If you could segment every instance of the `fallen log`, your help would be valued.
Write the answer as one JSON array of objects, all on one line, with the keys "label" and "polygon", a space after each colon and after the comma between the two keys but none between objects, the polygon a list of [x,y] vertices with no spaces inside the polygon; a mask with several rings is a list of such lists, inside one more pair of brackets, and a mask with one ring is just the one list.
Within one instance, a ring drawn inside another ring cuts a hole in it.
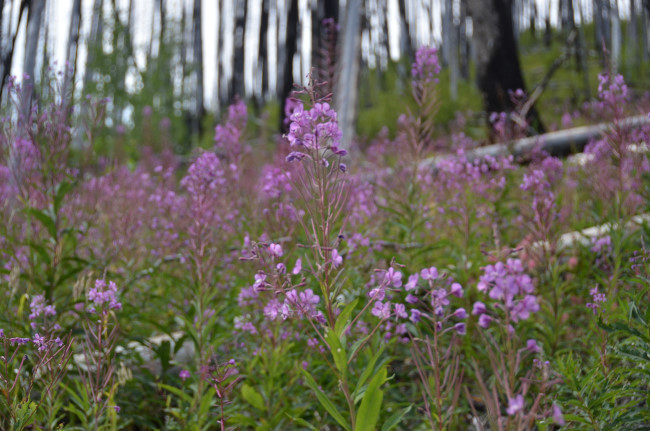
[{"label": "fallen log", "polygon": [[[507,143],[495,144],[477,148],[466,152],[467,159],[471,161],[489,156],[494,157],[513,155],[516,160],[524,159],[534,150],[539,148],[553,156],[564,157],[574,153],[582,152],[589,141],[602,135],[613,127],[615,123],[602,123],[594,125],[577,127],[525,138]],[[634,128],[650,124],[650,120],[647,115],[642,115],[624,118],[618,125],[623,128]],[[454,156],[448,155],[427,158],[421,162],[421,167],[436,166],[440,161]]]}]

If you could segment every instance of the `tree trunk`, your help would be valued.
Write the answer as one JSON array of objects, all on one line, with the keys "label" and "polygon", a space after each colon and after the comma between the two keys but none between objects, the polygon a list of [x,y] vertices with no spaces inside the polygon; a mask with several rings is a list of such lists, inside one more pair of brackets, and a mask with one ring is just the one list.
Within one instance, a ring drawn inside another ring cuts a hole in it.
[{"label": "tree trunk", "polygon": [[[5,85],[10,74],[13,62],[13,59],[18,31],[16,31],[12,37],[11,44],[8,49],[7,52],[3,52],[2,65],[2,79],[0,87],[0,101],[2,95],[4,91]],[[19,29],[20,27],[23,16],[27,7],[27,3],[21,0],[20,8],[18,14],[18,21],[15,29]],[[8,31],[9,35],[11,31],[11,26]]]},{"label": "tree trunk", "polygon": [[26,36],[25,56],[24,59],[23,73],[29,76],[32,87],[35,87],[35,66],[40,36],[40,31],[42,27],[43,16],[43,12],[45,8],[45,0],[30,0],[28,6],[28,16]]},{"label": "tree trunk", "polygon": [[195,135],[200,137],[202,132],[202,120],[205,113],[204,96],[203,52],[202,43],[202,25],[201,20],[202,16],[201,5],[201,0],[195,0],[193,10],[193,50],[194,70],[196,78],[195,108],[194,123],[193,127]]},{"label": "tree trunk", "polygon": [[93,69],[94,65],[94,55],[96,50],[101,50],[102,48],[100,42],[99,44],[103,26],[103,0],[94,0],[93,9],[93,16],[91,26],[90,35],[87,45],[86,43],[87,51],[87,57],[84,69],[84,78],[83,93],[85,94],[89,92],[89,86],[94,77]]},{"label": "tree trunk", "polygon": [[241,0],[237,2],[235,26],[234,47],[234,68],[232,92],[229,96],[229,103],[236,95],[240,96],[244,96],[244,60],[245,38],[245,33],[247,14],[247,0]]},{"label": "tree trunk", "polygon": [[405,0],[399,0],[400,24],[400,49],[403,56],[410,60],[413,56],[413,52],[411,40],[410,27],[406,13],[406,9]]},{"label": "tree trunk", "polygon": [[459,72],[458,49],[458,28],[454,23],[452,6],[453,8],[453,0],[447,0],[446,6],[449,10],[448,14],[449,16],[448,20],[449,30],[448,56],[450,80],[450,99],[455,102],[458,98],[458,78]]},{"label": "tree trunk", "polygon": [[284,120],[285,118],[285,112],[286,100],[293,88],[293,64],[294,56],[297,50],[297,34],[299,14],[298,13],[298,0],[291,0],[287,17],[287,23],[285,45],[285,55],[283,67],[282,89],[280,96],[281,109],[280,114],[280,130],[284,133],[288,130]]},{"label": "tree trunk", "polygon": [[335,87],[335,105],[338,113],[339,125],[343,135],[342,146],[349,148],[354,134],[355,120],[358,95],[358,78],[360,62],[360,40],[361,0],[347,0],[344,28],[342,43],[342,56],[339,62],[338,77]]},{"label": "tree trunk", "polygon": [[611,62],[610,64],[613,74],[617,74],[620,63],[621,49],[621,26],[620,19],[617,2],[615,2],[613,8],[610,9],[611,29]]},{"label": "tree trunk", "polygon": [[259,40],[258,64],[261,69],[261,100],[265,101],[268,95],[268,35],[269,13],[269,0],[262,0],[262,5],[260,29]]},{"label": "tree trunk", "polygon": [[[468,11],[473,21],[473,36],[476,49],[476,69],[478,86],[483,95],[485,112],[489,113],[496,112],[511,112],[515,107],[509,95],[509,90],[521,89],[525,91],[525,86],[520,66],[517,49],[512,26],[512,6],[509,0],[468,0]],[[530,109],[527,119],[529,124],[539,132],[544,129],[536,110]]]}]

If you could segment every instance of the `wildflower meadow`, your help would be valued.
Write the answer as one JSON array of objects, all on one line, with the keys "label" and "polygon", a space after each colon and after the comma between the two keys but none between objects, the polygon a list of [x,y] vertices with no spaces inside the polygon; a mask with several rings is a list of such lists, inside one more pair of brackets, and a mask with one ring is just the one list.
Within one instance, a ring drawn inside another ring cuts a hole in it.
[{"label": "wildflower meadow", "polygon": [[[23,96],[26,84],[8,83],[13,108],[0,124],[0,430],[347,430],[650,430],[650,164],[648,152],[650,121],[628,128],[626,117],[647,114],[645,101],[631,98],[622,75],[601,73],[598,97],[577,114],[610,124],[604,132],[566,158],[544,152],[542,135],[532,152],[489,155],[472,137],[454,129],[441,138],[432,119],[440,100],[438,50],[424,47],[418,50],[407,85],[415,104],[393,103],[402,112],[394,135],[384,132],[351,146],[343,139],[328,83],[312,77],[306,87],[297,87],[285,105],[287,134],[251,133],[256,120],[242,100],[235,100],[214,130],[214,142],[182,157],[164,146],[137,146],[137,153],[126,157],[116,138],[109,153],[97,153],[98,133],[108,101],[89,98],[75,105],[60,96],[55,78],[47,101],[33,108]],[[527,135],[525,115],[492,113],[494,142],[511,143]],[[519,107],[527,107],[527,94],[514,90],[508,95]]]}]

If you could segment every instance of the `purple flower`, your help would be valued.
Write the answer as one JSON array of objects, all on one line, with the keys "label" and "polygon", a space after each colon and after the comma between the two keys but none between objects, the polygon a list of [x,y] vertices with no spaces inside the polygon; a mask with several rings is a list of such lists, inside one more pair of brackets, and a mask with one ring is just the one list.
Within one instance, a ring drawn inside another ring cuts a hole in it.
[{"label": "purple flower", "polygon": [[402,283],[402,273],[398,271],[396,271],[391,266],[386,272],[385,276],[385,280],[388,285],[392,285],[393,287],[397,288],[401,287]]},{"label": "purple flower", "polygon": [[292,274],[295,275],[299,274],[302,270],[301,260],[299,257],[296,261],[296,262],[292,271]]},{"label": "purple flower", "polygon": [[409,294],[408,294],[405,300],[406,302],[410,304],[414,304],[418,302],[418,298],[416,296]]},{"label": "purple flower", "polygon": [[283,251],[281,245],[275,243],[271,243],[269,246],[269,252],[272,256],[276,257],[280,257],[283,255]]},{"label": "purple flower", "polygon": [[462,286],[458,283],[454,283],[451,285],[450,294],[460,298],[463,296],[463,291]]},{"label": "purple flower", "polygon": [[115,410],[116,413],[119,413],[121,409],[121,407],[117,405],[111,407]]},{"label": "purple flower", "polygon": [[333,249],[332,252],[332,264],[334,268],[338,268],[342,263],[343,261],[343,257],[339,255],[338,251],[335,249]]},{"label": "purple flower", "polygon": [[465,323],[461,322],[460,322],[456,324],[455,323],[454,328],[459,335],[465,335],[466,333],[466,327]]},{"label": "purple flower", "polygon": [[183,369],[179,372],[179,376],[183,381],[189,378],[190,378],[191,375],[189,371],[185,369]]},{"label": "purple flower", "polygon": [[422,46],[417,50],[415,61],[412,66],[412,76],[414,80],[426,83],[434,81],[437,82],[436,74],[437,76],[440,72],[441,68],[437,55],[438,49],[435,47],[430,47]]},{"label": "purple flower", "polygon": [[421,313],[419,310],[415,309],[411,309],[411,313],[410,320],[414,323],[416,323],[420,321],[421,319]]},{"label": "purple flower", "polygon": [[506,411],[507,411],[508,415],[512,415],[511,416],[515,415],[523,410],[524,406],[524,400],[523,395],[519,394],[514,398],[509,398],[509,405]]},{"label": "purple flower", "polygon": [[253,286],[256,288],[259,288],[265,285],[266,283],[265,281],[267,276],[264,272],[260,272],[256,274],[255,275],[255,281]]},{"label": "purple flower", "polygon": [[371,312],[373,315],[382,319],[386,319],[390,318],[391,312],[391,302],[382,303],[381,301],[377,301],[374,306]]},{"label": "purple flower", "polygon": [[540,347],[537,343],[535,339],[528,339],[526,349],[530,352],[537,353],[541,352],[541,348]]},{"label": "purple flower", "polygon": [[280,312],[281,308],[281,303],[276,299],[271,299],[268,304],[264,307],[264,314],[267,318],[271,320],[275,320]]},{"label": "purple flower", "polygon": [[405,285],[405,290],[408,291],[414,290],[417,286],[417,285],[419,278],[418,274],[417,273],[409,276],[408,281]]},{"label": "purple flower", "polygon": [[399,318],[405,319],[408,318],[408,314],[407,314],[405,306],[402,304],[395,304],[395,306],[394,307],[396,316]]},{"label": "purple flower", "polygon": [[488,328],[492,320],[492,319],[489,315],[485,314],[481,314],[478,321],[478,325],[483,328]]},{"label": "purple flower", "polygon": [[439,276],[437,268],[433,267],[429,267],[431,268],[426,268],[421,270],[420,275],[422,279],[427,281],[432,280],[436,280]]},{"label": "purple flower", "polygon": [[460,319],[464,319],[467,317],[467,313],[465,309],[463,308],[459,308],[452,314],[456,317]]},{"label": "purple flower", "polygon": [[557,404],[553,404],[553,418],[556,424],[562,426],[566,423],[562,412],[560,408]]},{"label": "purple flower", "polygon": [[[112,281],[106,284],[105,280],[97,279],[95,283],[95,287],[90,289],[87,295],[88,301],[93,303],[97,306],[104,307],[104,304],[108,304],[108,308],[118,310],[122,308],[122,304],[118,302],[116,297],[117,291],[117,285]],[[89,310],[89,312],[94,313],[94,311]],[[95,307],[90,307],[94,310]]]}]

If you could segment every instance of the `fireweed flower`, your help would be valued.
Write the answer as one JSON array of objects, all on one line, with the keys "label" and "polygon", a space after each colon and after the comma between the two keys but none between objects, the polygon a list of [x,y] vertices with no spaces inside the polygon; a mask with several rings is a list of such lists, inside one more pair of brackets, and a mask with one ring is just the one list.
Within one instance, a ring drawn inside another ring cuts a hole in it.
[{"label": "fireweed flower", "polygon": [[[530,314],[539,311],[540,307],[534,294],[534,288],[531,277],[524,273],[523,266],[519,259],[508,259],[506,263],[499,262],[494,265],[488,265],[483,268],[483,274],[480,278],[477,287],[479,292],[487,293],[490,299],[495,301],[495,311],[499,309],[505,311],[506,317],[504,324],[509,325],[528,318]],[[486,305],[482,302],[475,302],[473,309],[473,315],[480,315],[479,325],[486,328],[493,318],[483,317],[487,311]]]},{"label": "fireweed flower", "polygon": [[524,410],[524,400],[523,395],[519,394],[514,398],[509,398],[509,404],[507,410],[506,410],[508,414],[512,416]]},{"label": "fireweed flower", "polygon": [[415,61],[412,66],[412,76],[414,80],[424,83],[435,82],[439,82],[436,76],[440,73],[441,67],[437,55],[438,49],[435,47],[430,47],[422,46],[417,51]]},{"label": "fireweed flower", "polygon": [[[338,126],[337,115],[334,109],[332,109],[328,103],[315,103],[313,107],[306,111],[301,101],[297,103],[290,117],[290,121],[289,132],[286,137],[294,151],[287,156],[287,161],[302,160],[311,151],[329,150],[333,155],[342,156],[346,154],[345,150],[339,148],[342,133]],[[307,153],[303,152],[307,149]]]},{"label": "fireweed flower", "polygon": [[343,261],[343,257],[339,255],[338,251],[335,249],[333,249],[332,252],[332,264],[334,268],[338,268],[342,263]]},{"label": "fireweed flower", "polygon": [[87,297],[88,302],[95,305],[88,310],[93,314],[97,307],[98,307],[106,312],[110,309],[120,310],[122,308],[122,304],[117,301],[117,286],[112,280],[107,285],[105,280],[97,279],[95,283],[95,287],[90,289],[88,292]]},{"label": "fireweed flower", "polygon": [[271,243],[269,246],[269,252],[272,256],[277,257],[282,257],[283,253],[283,252],[282,248],[280,244]]},{"label": "fireweed flower", "polygon": [[591,309],[593,311],[594,315],[597,314],[597,310],[599,309],[601,304],[607,301],[606,294],[599,292],[598,286],[596,286],[590,290],[590,294],[593,302],[586,304],[586,307]]},{"label": "fireweed flower", "polygon": [[214,140],[216,149],[223,151],[231,161],[235,161],[242,151],[242,145],[241,141],[244,133],[247,120],[247,109],[245,104],[242,100],[238,100],[229,106],[227,119],[224,125],[216,125]]}]

